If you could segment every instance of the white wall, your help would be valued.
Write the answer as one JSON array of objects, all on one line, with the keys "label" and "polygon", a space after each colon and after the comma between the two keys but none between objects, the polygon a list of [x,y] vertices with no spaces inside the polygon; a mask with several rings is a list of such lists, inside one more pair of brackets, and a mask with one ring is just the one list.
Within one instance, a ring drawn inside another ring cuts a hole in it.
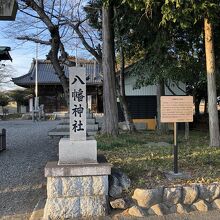
[{"label": "white wall", "polygon": [[[142,87],[139,89],[133,89],[135,85],[136,81],[135,77],[127,74],[125,78],[125,92],[126,96],[144,96],[148,95],[149,96],[156,95],[156,87],[157,86],[153,85]],[[170,82],[169,83],[169,87],[173,90],[176,95],[185,95],[185,93],[178,88],[174,83]],[[180,82],[179,81],[178,86],[185,91],[186,90],[186,86],[184,83]],[[172,94],[166,87],[165,89],[165,94],[168,95],[172,95]]]}]

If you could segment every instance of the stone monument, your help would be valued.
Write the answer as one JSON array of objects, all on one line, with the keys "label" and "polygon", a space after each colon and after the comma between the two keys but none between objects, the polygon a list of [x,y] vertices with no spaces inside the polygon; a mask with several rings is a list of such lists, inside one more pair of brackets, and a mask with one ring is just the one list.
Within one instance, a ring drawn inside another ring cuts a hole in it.
[{"label": "stone monument", "polygon": [[59,143],[59,161],[52,162],[48,162],[45,168],[45,175],[47,178],[47,199],[44,212],[44,219],[64,219],[92,217],[105,216],[108,211],[108,176],[111,172],[111,165],[107,163],[99,163],[97,159],[97,141],[93,138],[88,138],[86,135],[86,72],[84,67],[71,67],[69,70],[69,80],[70,100],[69,104],[70,124],[70,138],[62,138]]},{"label": "stone monument", "polygon": [[70,125],[70,138],[61,138],[59,145],[59,164],[70,164],[97,163],[97,144],[96,140],[88,140],[86,136],[86,78],[85,69],[80,67],[76,68],[69,68],[69,79],[70,101],[69,105]]}]

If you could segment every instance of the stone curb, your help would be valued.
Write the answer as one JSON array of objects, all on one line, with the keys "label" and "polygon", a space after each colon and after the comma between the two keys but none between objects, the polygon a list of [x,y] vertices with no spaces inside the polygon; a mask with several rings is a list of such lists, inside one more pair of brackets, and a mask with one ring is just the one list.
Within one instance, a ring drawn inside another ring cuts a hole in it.
[{"label": "stone curb", "polygon": [[31,220],[43,220],[44,208],[46,202],[46,198],[41,198],[36,205],[32,213],[30,218],[28,219]]},{"label": "stone curb", "polygon": [[206,212],[210,210],[215,209],[220,210],[220,183],[215,182],[207,185],[199,183],[197,184],[192,184],[188,186],[177,185],[172,187],[164,187],[162,191],[160,187],[149,189],[138,189],[140,188],[135,189],[134,193],[132,197],[136,203],[143,211],[148,211],[142,216],[153,215],[157,216],[162,215],[164,216],[172,213],[185,214],[194,211]]}]

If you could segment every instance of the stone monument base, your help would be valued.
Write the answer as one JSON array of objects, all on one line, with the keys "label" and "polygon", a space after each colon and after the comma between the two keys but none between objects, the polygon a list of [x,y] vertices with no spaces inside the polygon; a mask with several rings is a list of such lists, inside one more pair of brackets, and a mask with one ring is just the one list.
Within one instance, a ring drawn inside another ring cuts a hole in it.
[{"label": "stone monument base", "polygon": [[58,165],[58,162],[48,162],[45,168],[45,175],[47,178],[47,199],[44,211],[44,215],[43,219],[45,220],[52,219],[50,220],[65,219],[77,219],[91,217],[96,217],[104,216],[108,214],[108,177],[111,173],[111,165],[107,163],[88,164],[80,165]]},{"label": "stone monument base", "polygon": [[97,141],[92,137],[88,138],[86,139],[88,140],[82,141],[72,141],[68,138],[64,138],[60,139],[59,146],[59,165],[74,164],[80,164],[97,163]]}]

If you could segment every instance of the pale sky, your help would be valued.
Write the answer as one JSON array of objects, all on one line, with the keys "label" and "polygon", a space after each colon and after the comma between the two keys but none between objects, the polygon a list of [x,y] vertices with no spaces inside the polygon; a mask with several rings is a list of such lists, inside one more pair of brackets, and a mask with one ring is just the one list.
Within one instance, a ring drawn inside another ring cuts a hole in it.
[{"label": "pale sky", "polygon": [[[17,40],[13,38],[9,38],[6,36],[7,34],[4,29],[0,33],[0,46],[7,46],[11,47],[11,49],[10,54],[13,60],[12,62],[7,60],[4,64],[11,65],[15,71],[12,73],[12,77],[17,77],[22,75],[27,74],[30,68],[33,58],[36,58],[36,44],[32,42],[28,42],[24,43],[21,41]],[[45,46],[39,45],[39,48],[38,59],[45,59],[47,54],[50,48],[49,46]],[[78,49],[78,56],[90,59],[92,58],[88,53],[81,49]],[[0,90],[5,89],[10,89],[17,88],[17,86],[12,83],[11,83],[4,86],[1,86]],[[0,28],[6,26],[10,25],[11,22],[0,21]],[[71,54],[69,55],[74,55],[76,54],[75,49],[74,49],[67,51]]]},{"label": "pale sky", "polygon": [[[24,17],[24,14],[18,11],[15,22],[11,21],[0,21],[0,46],[6,46],[11,47],[10,53],[13,60],[12,62],[8,61],[4,64],[11,65],[14,69],[11,77],[17,77],[22,75],[27,74],[30,68],[33,58],[36,58],[36,44],[32,42],[28,42],[24,43],[23,41],[16,40],[16,36],[23,35],[23,36],[37,33],[37,26],[41,33],[45,37],[44,40],[49,40],[49,33],[42,32],[42,27],[45,27],[45,25],[41,23],[33,23],[33,17],[32,20],[28,16]],[[65,47],[66,52],[67,51],[69,55],[76,56],[76,46],[77,48],[77,56],[81,58],[92,59],[93,57],[84,49],[80,42],[80,41],[76,35],[70,31],[70,35],[66,36],[71,40]],[[38,59],[45,59],[51,47],[47,46],[39,45]],[[7,87],[13,87],[12,83],[11,85],[7,85]],[[0,90],[2,90],[2,86],[0,86]],[[80,1],[82,5],[83,1]],[[4,86],[5,90],[7,88]],[[60,32],[65,31],[61,30]]]},{"label": "pale sky", "polygon": [[[4,30],[4,26],[9,27],[11,23],[12,22],[4,21],[0,21],[0,26],[1,30],[0,35],[0,46],[7,46],[11,47],[11,49],[10,54],[13,60],[12,61],[5,61],[4,63],[7,65],[11,65],[14,69],[13,73],[11,73],[12,77],[15,77],[23,75],[27,73],[28,73],[29,69],[31,65],[32,59],[36,57],[36,44],[31,42],[24,43],[13,38],[14,37],[8,38],[7,35],[6,30]],[[49,49],[50,48],[46,47],[39,46],[39,59],[45,59],[45,57]],[[15,87],[17,86],[12,83],[0,87],[2,88],[0,89],[10,89]]]}]

